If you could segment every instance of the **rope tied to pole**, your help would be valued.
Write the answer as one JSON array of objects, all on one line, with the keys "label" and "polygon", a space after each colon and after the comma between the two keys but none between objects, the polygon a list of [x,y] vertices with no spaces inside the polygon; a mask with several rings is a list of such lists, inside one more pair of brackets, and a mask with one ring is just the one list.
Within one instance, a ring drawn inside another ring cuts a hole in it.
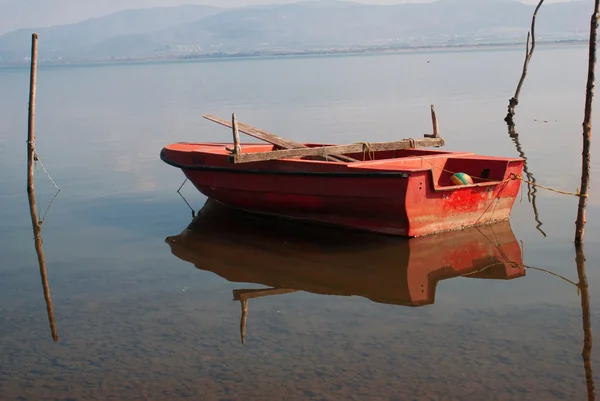
[{"label": "rope tied to pole", "polygon": [[535,187],[538,187],[543,189],[561,194],[587,198],[589,194],[581,194],[578,189],[576,192],[571,192],[557,189],[542,185],[525,179],[520,175],[512,173],[511,172],[510,177],[513,180],[519,180]]},{"label": "rope tied to pole", "polygon": [[[476,176],[472,176],[474,179],[484,181],[497,181],[501,183],[510,181],[515,180],[519,180],[532,186],[536,187],[557,193],[566,195],[570,195],[575,196],[581,198],[587,198],[589,194],[583,194],[578,190],[575,192],[571,192],[557,189],[542,185],[524,178],[520,174],[510,173],[505,180],[497,180]],[[432,166],[450,174],[455,174],[458,172],[451,171],[444,168],[436,165],[425,158],[421,157],[421,160],[426,162]]]}]

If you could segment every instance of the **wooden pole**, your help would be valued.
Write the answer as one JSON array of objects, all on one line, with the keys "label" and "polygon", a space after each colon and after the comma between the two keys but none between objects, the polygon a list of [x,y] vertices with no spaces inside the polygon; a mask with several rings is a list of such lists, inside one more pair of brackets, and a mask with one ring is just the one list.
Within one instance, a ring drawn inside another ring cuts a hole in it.
[{"label": "wooden pole", "polygon": [[431,108],[431,113],[433,132],[433,137],[435,138],[439,138],[439,128],[436,114],[434,105],[432,103]]},{"label": "wooden pole", "polygon": [[30,212],[34,233],[37,237],[36,227],[40,225],[37,216],[37,207],[35,202],[34,179],[35,147],[34,143],[35,141],[34,127],[35,119],[35,106],[36,86],[37,64],[37,34],[33,32],[32,37],[31,60],[29,101],[28,126],[27,153],[28,176],[27,177],[27,189],[30,205]]},{"label": "wooden pole", "polygon": [[242,313],[241,315],[240,328],[240,332],[241,340],[242,344],[245,344],[246,330],[246,325],[248,313],[248,299],[244,296],[242,296],[240,300]]},{"label": "wooden pole", "polygon": [[592,343],[591,319],[590,306],[590,299],[588,283],[586,273],[586,260],[584,252],[584,246],[580,243],[576,243],[576,261],[578,277],[579,281],[578,286],[581,300],[582,316],[582,322],[584,337],[582,352],[582,357],[584,366],[588,396],[588,400],[595,400],[595,386],[591,359]]},{"label": "wooden pole", "polygon": [[35,145],[35,108],[37,67],[38,35],[33,32],[32,37],[31,60],[29,103],[28,126],[27,154],[28,166],[27,188],[31,219],[35,242],[35,247],[37,255],[41,278],[52,337],[54,341],[58,341],[58,337],[56,327],[46,268],[46,264],[42,246],[41,225],[39,221],[35,197],[34,180],[34,165],[36,160]]},{"label": "wooden pole", "polygon": [[35,247],[38,259],[40,273],[47,310],[48,319],[52,337],[55,342],[59,340],[56,327],[53,307],[48,280],[45,258],[42,245],[41,225],[38,220],[36,204],[34,192],[33,191],[28,194],[29,200],[30,210],[35,242]]},{"label": "wooden pole", "polygon": [[507,114],[504,120],[505,120],[508,125],[512,125],[515,112],[515,108],[518,104],[518,98],[527,73],[529,63],[533,55],[535,48],[536,41],[535,40],[535,23],[538,12],[544,1],[545,0],[540,0],[537,5],[532,16],[530,31],[528,33],[526,44],[526,51],[525,58],[522,70],[522,74],[519,81],[513,97],[509,101]]},{"label": "wooden pole", "polygon": [[430,106],[431,110],[431,116],[433,133],[431,134],[424,134],[424,137],[429,138],[440,138],[439,133],[439,127],[435,109],[434,105],[433,104]]},{"label": "wooden pole", "polygon": [[34,172],[35,150],[34,144],[35,140],[35,104],[36,90],[37,68],[38,37],[35,32],[32,35],[31,59],[30,78],[29,106],[28,121],[27,157],[28,163],[28,193],[33,193],[34,179]]},{"label": "wooden pole", "polygon": [[595,0],[594,12],[591,17],[590,22],[589,52],[588,59],[588,72],[586,90],[585,109],[584,113],[583,130],[582,171],[580,189],[580,194],[576,224],[575,243],[579,243],[583,242],[584,236],[584,228],[586,221],[586,211],[590,177],[590,150],[592,131],[592,106],[595,82],[596,53],[599,5],[600,0]]},{"label": "wooden pole", "polygon": [[239,155],[241,153],[241,149],[239,135],[238,126],[236,116],[234,112],[232,115],[232,128],[233,132],[234,148],[233,152],[235,155]]}]

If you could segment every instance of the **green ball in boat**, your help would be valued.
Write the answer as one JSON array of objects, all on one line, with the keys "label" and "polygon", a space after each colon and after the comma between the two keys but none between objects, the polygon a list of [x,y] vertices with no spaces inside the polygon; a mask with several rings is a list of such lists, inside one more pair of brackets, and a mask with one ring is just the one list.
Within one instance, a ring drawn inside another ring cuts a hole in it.
[{"label": "green ball in boat", "polygon": [[473,180],[472,179],[468,174],[460,172],[456,173],[451,176],[451,181],[456,185],[468,185],[473,184]]}]

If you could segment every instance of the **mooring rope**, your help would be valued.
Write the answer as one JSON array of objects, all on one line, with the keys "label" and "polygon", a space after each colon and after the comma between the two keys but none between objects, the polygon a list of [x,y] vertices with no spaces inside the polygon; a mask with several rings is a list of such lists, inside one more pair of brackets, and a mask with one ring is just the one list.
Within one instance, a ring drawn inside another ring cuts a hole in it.
[{"label": "mooring rope", "polygon": [[[540,271],[549,274],[558,278],[577,287],[579,293],[580,288],[579,284],[574,282],[563,276],[546,269],[533,266],[511,260],[500,247],[498,239],[495,243],[491,238],[489,238],[478,226],[477,231],[493,246],[494,246],[499,253],[502,260],[510,265],[514,268],[520,268],[522,267],[526,269]],[[521,240],[522,254],[524,254],[524,246]],[[494,235],[495,237],[495,232],[491,231]]]},{"label": "mooring rope", "polygon": [[61,190],[52,178],[44,166],[39,156],[36,151],[35,147],[35,143],[30,141],[26,141],[28,145],[30,145],[32,149],[33,153],[34,161],[36,164],[36,166],[38,162],[42,169],[45,173],[48,178],[59,192]]},{"label": "mooring rope", "polygon": [[514,179],[517,179],[529,184],[535,187],[538,187],[544,189],[561,194],[570,195],[578,197],[588,197],[588,194],[581,194],[578,189],[576,192],[570,192],[562,190],[556,189],[538,184],[534,182],[525,179],[520,175],[516,175],[518,174],[511,173],[514,177]]},{"label": "mooring rope", "polygon": [[[499,182],[507,182],[513,180],[519,180],[532,186],[536,187],[561,194],[574,196],[579,197],[588,197],[588,194],[581,194],[578,189],[576,192],[571,192],[557,189],[542,185],[532,181],[527,180],[520,175],[514,173],[510,173],[507,179],[501,181]],[[452,174],[456,174],[458,172],[451,171],[444,168],[436,165],[423,157],[420,157],[422,161],[425,161],[435,168],[437,168],[445,172]],[[499,181],[494,179],[480,177],[478,176],[471,176],[474,178],[483,181]]]},{"label": "mooring rope", "polygon": [[192,213],[192,218],[195,218],[196,214],[195,210],[192,207],[183,194],[180,192],[183,187],[187,182],[188,181],[187,176],[186,178],[181,185],[177,191],[177,192],[184,201],[191,211]]}]

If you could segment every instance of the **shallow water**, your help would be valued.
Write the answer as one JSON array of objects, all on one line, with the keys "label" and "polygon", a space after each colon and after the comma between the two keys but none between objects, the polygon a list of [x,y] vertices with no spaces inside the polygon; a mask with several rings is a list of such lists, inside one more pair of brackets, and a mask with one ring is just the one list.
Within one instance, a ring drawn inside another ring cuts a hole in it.
[{"label": "shallow water", "polygon": [[[161,146],[178,141],[229,141],[229,130],[201,118],[204,113],[227,117],[234,110],[240,120],[297,140],[331,142],[381,141],[420,136],[430,131],[429,104],[434,103],[447,149],[503,156],[519,155],[502,119],[520,73],[523,49],[381,55],[173,62],[46,67],[39,70],[36,125],[37,149],[44,166],[61,189],[43,222],[43,244],[59,342],[52,341],[40,279],[26,194],[27,69],[0,69],[0,303],[0,400],[274,399],[355,400],[574,400],[588,397],[582,353],[583,341],[582,311],[573,243],[577,198],[540,189],[535,193],[542,233],[538,229],[524,183],[508,227],[494,233],[464,233],[461,242],[454,236],[421,246],[406,242],[242,218],[231,221],[222,213],[197,226],[199,236],[191,241],[191,259],[181,258],[167,238],[180,235],[192,221],[192,212],[176,191],[183,182],[182,173],[158,160]],[[585,47],[538,48],[517,109],[517,132],[531,172],[540,184],[575,192],[579,184],[581,133],[587,55]],[[598,332],[598,301],[593,292],[599,284],[600,195],[596,186],[600,165],[594,157],[585,247],[590,292],[592,333]],[[38,212],[43,216],[56,191],[41,168],[35,177]],[[530,268],[514,270],[488,258],[498,249],[499,238]],[[240,294],[258,294],[243,290],[278,287],[250,300],[242,345]],[[205,200],[188,182],[181,192],[197,212]],[[454,274],[439,263],[440,250],[447,252]],[[474,253],[464,263],[460,250],[463,246]],[[592,365],[599,365],[596,351],[592,352]]]}]

